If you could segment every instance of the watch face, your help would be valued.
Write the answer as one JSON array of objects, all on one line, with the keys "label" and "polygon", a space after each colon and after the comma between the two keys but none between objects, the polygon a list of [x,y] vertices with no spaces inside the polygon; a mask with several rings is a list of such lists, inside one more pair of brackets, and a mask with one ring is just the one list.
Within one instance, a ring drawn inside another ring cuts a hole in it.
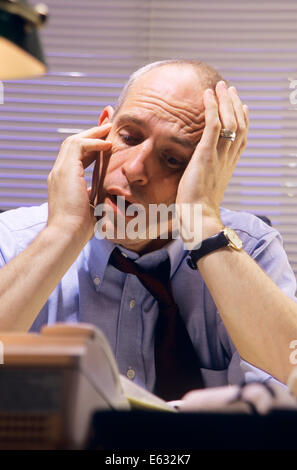
[{"label": "watch face", "polygon": [[243,246],[242,241],[234,229],[227,227],[224,229],[224,233],[227,239],[229,240],[230,246],[237,250],[240,250],[242,247]]}]

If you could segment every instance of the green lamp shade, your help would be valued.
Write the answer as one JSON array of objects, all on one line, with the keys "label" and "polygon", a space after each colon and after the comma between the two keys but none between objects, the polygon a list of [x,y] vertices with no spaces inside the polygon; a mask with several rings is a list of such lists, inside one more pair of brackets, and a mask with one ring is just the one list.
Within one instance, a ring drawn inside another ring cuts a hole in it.
[{"label": "green lamp shade", "polygon": [[[19,15],[5,9],[3,6],[5,2],[0,1],[0,80],[5,80],[23,78],[41,75],[46,72],[46,67],[40,43],[38,37],[36,25]],[[24,2],[18,2],[24,7],[28,8]]]}]

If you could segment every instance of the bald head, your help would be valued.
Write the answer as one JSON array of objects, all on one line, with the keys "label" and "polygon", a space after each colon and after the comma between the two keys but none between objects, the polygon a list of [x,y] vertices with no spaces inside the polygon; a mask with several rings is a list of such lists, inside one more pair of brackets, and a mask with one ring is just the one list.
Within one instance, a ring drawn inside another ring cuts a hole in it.
[{"label": "bald head", "polygon": [[[215,89],[216,85],[219,81],[224,80],[223,78],[215,69],[204,62],[195,60],[177,59],[173,59],[171,60],[158,61],[146,65],[135,71],[130,77],[123,89],[118,99],[118,102],[115,111],[115,115],[122,105],[131,89],[138,80],[143,76],[153,70],[161,67],[174,68],[176,70],[171,73],[180,73],[184,80],[187,73],[191,74],[193,78],[193,72],[197,78],[197,83],[202,92],[208,88]],[[183,86],[187,86],[185,82]]]}]

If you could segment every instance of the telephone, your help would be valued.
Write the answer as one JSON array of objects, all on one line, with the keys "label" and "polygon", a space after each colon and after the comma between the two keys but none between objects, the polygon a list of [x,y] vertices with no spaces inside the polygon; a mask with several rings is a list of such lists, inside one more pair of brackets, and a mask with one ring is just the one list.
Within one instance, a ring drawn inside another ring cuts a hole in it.
[{"label": "telephone", "polygon": [[48,449],[67,448],[76,449],[83,448],[86,442],[91,418],[95,410],[119,409],[123,410],[130,409],[129,401],[124,395],[117,366],[112,352],[104,335],[99,329],[87,324],[57,324],[43,327],[41,334],[31,333],[12,333],[0,334],[0,340],[3,344],[4,354],[4,363],[0,365],[0,449]]},{"label": "telephone", "polygon": [[0,364],[0,449],[83,449],[88,441],[91,420],[95,411],[106,410],[128,410],[137,408],[176,412],[174,407],[120,374],[112,351],[106,338],[101,330],[92,325],[84,323],[73,324],[58,323],[42,328],[41,333],[0,333],[0,342],[3,346],[3,364]]}]

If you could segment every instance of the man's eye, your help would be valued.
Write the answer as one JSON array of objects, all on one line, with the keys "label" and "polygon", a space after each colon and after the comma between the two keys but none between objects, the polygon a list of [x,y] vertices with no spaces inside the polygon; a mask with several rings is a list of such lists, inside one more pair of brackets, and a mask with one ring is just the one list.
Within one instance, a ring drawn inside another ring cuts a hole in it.
[{"label": "man's eye", "polygon": [[176,168],[180,168],[184,166],[185,166],[184,162],[173,157],[169,155],[164,155],[164,157],[167,163],[170,167]]},{"label": "man's eye", "polygon": [[128,145],[137,145],[138,141],[139,143],[139,138],[132,136],[128,134],[119,134],[120,137],[123,142]]}]

